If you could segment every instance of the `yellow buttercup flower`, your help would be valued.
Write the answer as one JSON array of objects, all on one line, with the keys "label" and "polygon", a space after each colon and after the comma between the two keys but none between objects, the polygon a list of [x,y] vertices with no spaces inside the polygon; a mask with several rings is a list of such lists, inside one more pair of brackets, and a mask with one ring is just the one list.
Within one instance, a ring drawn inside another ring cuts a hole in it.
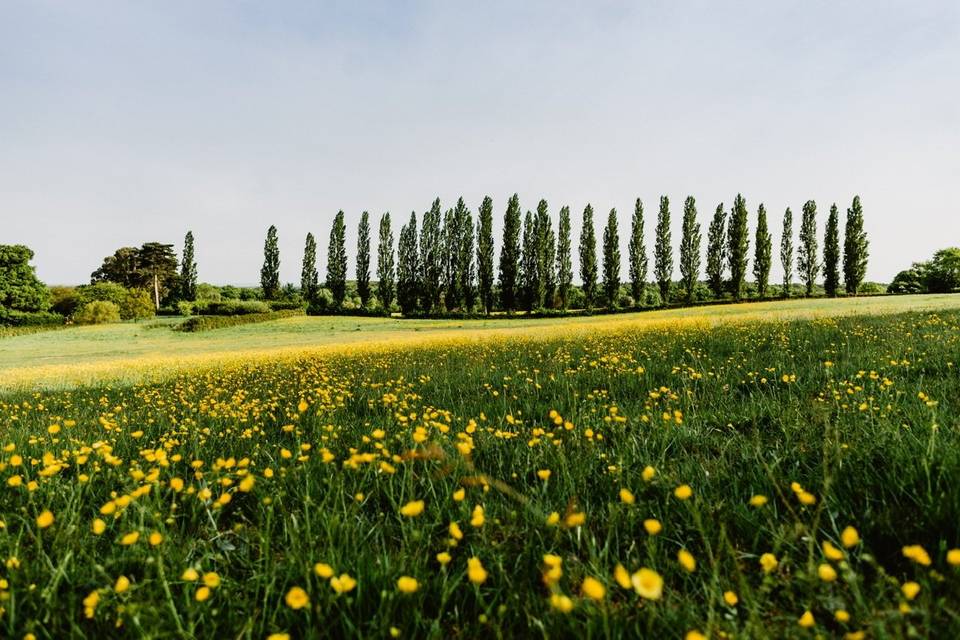
[{"label": "yellow buttercup flower", "polygon": [[401,507],[400,512],[403,516],[410,517],[415,517],[421,515],[424,510],[424,500],[415,500],[408,503]]},{"label": "yellow buttercup flower", "polygon": [[663,585],[663,579],[656,571],[644,567],[631,575],[631,584],[638,595],[645,599],[654,600],[658,600],[662,597]]},{"label": "yellow buttercup flower", "polygon": [[904,596],[908,600],[914,600],[919,593],[921,589],[920,585],[918,583],[910,581],[905,583],[901,586],[901,590]]},{"label": "yellow buttercup flower", "polygon": [[403,593],[413,593],[417,591],[419,587],[418,581],[415,578],[407,576],[401,576],[397,581],[397,589]]},{"label": "yellow buttercup flower", "polygon": [[837,576],[837,572],[831,565],[827,564],[820,564],[817,569],[819,578],[823,581],[828,582],[832,582],[836,580]]},{"label": "yellow buttercup flower", "polygon": [[294,586],[286,593],[285,600],[286,605],[292,609],[297,610],[301,609],[309,605],[310,600],[308,595],[304,589],[298,586]]},{"label": "yellow buttercup flower", "polygon": [[815,625],[815,621],[812,613],[808,610],[802,614],[797,623],[802,627],[807,628],[811,627]]},{"label": "yellow buttercup flower", "polygon": [[581,586],[581,592],[587,597],[596,601],[601,601],[605,597],[606,589],[604,585],[598,580],[592,577],[586,577]]},{"label": "yellow buttercup flower", "polygon": [[693,572],[696,568],[696,561],[693,555],[685,549],[681,549],[678,553],[678,560],[682,567],[688,572]]},{"label": "yellow buttercup flower", "polygon": [[739,599],[736,593],[728,590],[724,592],[723,597],[724,601],[728,606],[733,607],[737,605],[739,601]]},{"label": "yellow buttercup flower", "polygon": [[328,579],[334,575],[334,569],[328,564],[319,562],[314,565],[314,571],[317,576],[324,579]]},{"label": "yellow buttercup flower", "polygon": [[686,500],[690,498],[693,493],[692,489],[689,485],[686,484],[678,486],[674,491],[674,496],[681,500]]},{"label": "yellow buttercup flower", "polygon": [[653,519],[646,519],[643,523],[644,528],[646,532],[650,535],[656,535],[662,531],[662,526],[659,520]]},{"label": "yellow buttercup flower", "polygon": [[858,532],[853,526],[848,526],[841,532],[841,541],[844,547],[850,548],[860,543],[860,537]]},{"label": "yellow buttercup flower", "polygon": [[619,496],[622,503],[631,505],[635,503],[635,497],[632,492],[625,488],[621,488],[619,492]]},{"label": "yellow buttercup flower", "polygon": [[759,561],[764,572],[769,574],[776,569],[779,563],[776,557],[771,553],[765,553],[761,555],[761,556]]},{"label": "yellow buttercup flower", "polygon": [[51,511],[45,510],[38,515],[36,519],[36,523],[39,528],[44,529],[50,526],[54,523],[54,516]]},{"label": "yellow buttercup flower", "polygon": [[475,584],[479,585],[486,581],[488,575],[482,564],[480,559],[476,557],[472,557],[468,559],[468,569],[467,574],[470,581]]}]

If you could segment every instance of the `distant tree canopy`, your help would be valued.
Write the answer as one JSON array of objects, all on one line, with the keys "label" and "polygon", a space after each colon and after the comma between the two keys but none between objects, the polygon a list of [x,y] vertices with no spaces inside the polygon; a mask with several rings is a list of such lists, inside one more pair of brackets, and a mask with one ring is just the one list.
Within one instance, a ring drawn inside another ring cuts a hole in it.
[{"label": "distant tree canopy", "polygon": [[23,245],[0,245],[0,309],[24,312],[34,312],[45,311],[49,305],[49,293],[45,285],[37,278],[34,268],[29,264],[34,256],[33,251]]},{"label": "distant tree canopy", "polygon": [[887,289],[889,293],[946,293],[960,291],[960,248],[952,247],[938,250],[931,260],[912,264],[912,268],[899,272]]},{"label": "distant tree canopy", "polygon": [[127,247],[120,248],[112,255],[105,258],[102,265],[91,274],[91,283],[108,282],[119,284],[129,289],[143,289],[152,292],[156,309],[179,294],[180,276],[178,272],[178,262],[172,244],[149,242],[139,248]]}]

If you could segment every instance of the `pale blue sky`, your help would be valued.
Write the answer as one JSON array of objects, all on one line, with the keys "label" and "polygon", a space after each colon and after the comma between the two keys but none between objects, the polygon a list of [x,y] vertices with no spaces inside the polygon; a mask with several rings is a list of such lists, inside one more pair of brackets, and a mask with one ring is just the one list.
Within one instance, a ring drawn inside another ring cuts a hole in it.
[{"label": "pale blue sky", "polygon": [[317,234],[324,264],[330,220],[339,208],[347,212],[351,261],[360,211],[392,211],[396,230],[413,209],[423,212],[437,195],[449,206],[462,194],[474,211],[485,193],[494,197],[498,224],[509,195],[518,191],[525,210],[546,197],[554,217],[562,204],[570,205],[576,221],[588,201],[603,221],[610,207],[618,208],[624,246],[634,198],[645,200],[650,246],[658,198],[667,193],[673,202],[676,241],[683,197],[695,195],[704,229],[713,209],[743,191],[752,214],[764,202],[778,243],[782,210],[815,198],[824,217],[833,200],[845,210],[856,192],[863,198],[872,256],[868,279],[883,280],[942,246],[960,244],[960,3],[955,2],[366,2],[53,2],[0,1],[0,243],[26,243],[35,250],[38,275],[52,283],[81,283],[116,247],[156,240],[180,244],[187,229],[194,230],[202,281],[256,283],[267,225],[279,226],[283,281],[298,281],[304,235]]}]

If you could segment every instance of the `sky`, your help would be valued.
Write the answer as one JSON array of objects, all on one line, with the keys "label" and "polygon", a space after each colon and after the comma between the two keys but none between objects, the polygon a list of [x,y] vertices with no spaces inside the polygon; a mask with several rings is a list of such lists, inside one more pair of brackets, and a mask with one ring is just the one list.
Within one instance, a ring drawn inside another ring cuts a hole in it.
[{"label": "sky", "polygon": [[[355,256],[356,223],[364,209],[376,220],[390,210],[396,233],[413,210],[422,213],[436,196],[448,207],[462,196],[474,212],[486,194],[494,199],[497,231],[509,196],[518,192],[524,211],[545,197],[555,220],[561,206],[570,205],[575,228],[588,201],[597,212],[598,228],[611,208],[618,209],[624,260],[634,199],[645,201],[649,248],[660,195],[672,201],[674,245],[678,245],[683,198],[695,196],[705,237],[712,210],[742,193],[750,210],[751,234],[760,202],[768,209],[777,256],[782,212],[814,199],[820,211],[820,231],[832,202],[844,213],[856,193],[862,197],[871,256],[867,279],[881,281],[943,247],[960,243],[960,2],[948,1],[539,2],[375,1],[311,2],[194,1],[84,2],[0,0],[0,243],[23,243],[34,249],[37,274],[50,284],[81,284],[115,248],[155,241],[174,243],[179,252],[186,231],[194,231],[200,280],[220,284],[256,284],[268,225],[279,227],[282,281],[298,283],[305,233],[317,235],[322,279],[331,220],[339,209],[346,211],[348,255]],[[771,279],[780,281],[778,258]]]}]

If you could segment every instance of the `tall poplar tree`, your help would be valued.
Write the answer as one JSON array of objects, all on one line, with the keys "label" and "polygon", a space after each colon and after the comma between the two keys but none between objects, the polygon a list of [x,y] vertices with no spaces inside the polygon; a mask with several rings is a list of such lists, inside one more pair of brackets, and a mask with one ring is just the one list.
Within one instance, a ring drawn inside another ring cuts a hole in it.
[{"label": "tall poplar tree", "polygon": [[395,295],[395,275],[394,242],[390,213],[386,211],[381,218],[379,228],[377,267],[377,297],[384,310],[389,312]]},{"label": "tall poplar tree", "polygon": [[648,260],[645,243],[644,232],[644,211],[641,199],[637,197],[632,219],[630,240],[628,245],[630,282],[631,286],[631,294],[634,300],[634,304],[639,307],[643,304],[648,272]]},{"label": "tall poplar tree", "polygon": [[180,295],[183,300],[190,301],[195,301],[198,276],[194,253],[194,238],[192,231],[188,231],[185,236],[181,262],[180,283]]},{"label": "tall poplar tree", "polygon": [[488,314],[493,310],[494,302],[493,290],[494,278],[494,258],[493,217],[493,206],[492,199],[488,196],[483,199],[478,213],[477,232],[477,280],[480,303],[484,312]]},{"label": "tall poplar tree", "polygon": [[279,266],[280,262],[277,228],[272,224],[268,230],[264,248],[264,261],[261,271],[261,287],[265,300],[273,300],[277,298],[280,288]]},{"label": "tall poplar tree", "polygon": [[539,246],[535,219],[531,212],[527,211],[524,219],[522,247],[521,276],[521,293],[523,306],[530,313],[540,306],[543,291],[542,282],[539,272]]},{"label": "tall poplar tree", "polygon": [[586,308],[591,309],[596,296],[597,274],[596,239],[593,218],[593,210],[591,205],[587,204],[583,213],[579,246],[580,272]]},{"label": "tall poplar tree", "polygon": [[820,269],[818,254],[818,243],[816,235],[816,203],[812,200],[808,200],[803,207],[801,225],[799,235],[798,264],[798,270],[805,285],[806,297],[812,296],[815,282]]},{"label": "tall poplar tree", "polygon": [[520,252],[521,217],[519,199],[516,193],[509,199],[504,218],[503,234],[499,264],[499,279],[501,303],[502,308],[509,313],[515,309],[517,304],[517,289],[519,272]]},{"label": "tall poplar tree", "polygon": [[680,248],[680,269],[684,292],[687,303],[692,302],[700,273],[701,261],[701,246],[702,238],[700,225],[697,221],[697,211],[694,197],[688,196],[685,201],[682,229],[682,236]]},{"label": "tall poplar tree", "polygon": [[726,263],[726,214],[723,203],[719,203],[716,209],[708,229],[707,265],[706,269],[708,284],[715,299],[721,299],[724,294],[724,274]]},{"label": "tall poplar tree", "polygon": [[358,228],[356,265],[356,281],[357,293],[360,298],[362,307],[366,309],[371,295],[370,280],[370,234],[369,213],[363,210]]},{"label": "tall poplar tree", "polygon": [[825,229],[823,257],[824,288],[827,296],[836,297],[838,292],[840,277],[840,261],[839,224],[839,212],[835,202],[831,207]]},{"label": "tall poplar tree", "polygon": [[753,273],[756,282],[758,298],[767,297],[772,259],[772,238],[769,230],[765,206],[761,203],[758,209],[758,217],[755,235],[755,247]]},{"label": "tall poplar tree", "polygon": [[439,310],[443,286],[444,265],[442,239],[442,217],[440,201],[438,197],[433,203],[430,210],[424,214],[421,225],[419,261],[420,271],[420,281],[421,307],[424,312],[429,313]]},{"label": "tall poplar tree", "polygon": [[746,203],[742,195],[738,194],[732,208],[728,227],[727,246],[727,254],[730,273],[730,290],[735,300],[739,301],[742,297],[743,293],[745,276],[747,271],[749,246]]},{"label": "tall poplar tree", "polygon": [[336,215],[331,229],[328,247],[326,277],[326,286],[331,292],[335,306],[341,308],[344,301],[346,290],[347,256],[345,248],[345,228],[344,213],[341,209]]},{"label": "tall poplar tree", "polygon": [[308,303],[313,303],[316,299],[319,286],[319,277],[316,264],[316,244],[315,239],[312,233],[308,233],[306,237],[302,263],[301,278],[301,294]]},{"label": "tall poplar tree", "polygon": [[458,232],[458,245],[456,250],[457,258],[457,286],[463,310],[469,313],[473,310],[476,302],[476,287],[475,282],[476,276],[474,258],[474,228],[472,214],[461,197],[456,204],[455,213]]},{"label": "tall poplar tree", "polygon": [[661,196],[655,240],[655,275],[659,288],[662,305],[667,305],[669,301],[669,296],[674,264],[671,241],[672,241],[669,201],[668,196]]},{"label": "tall poplar tree", "polygon": [[847,211],[845,231],[843,265],[845,285],[847,295],[857,295],[865,279],[869,255],[869,244],[864,227],[863,212],[860,197],[855,195],[851,207]]},{"label": "tall poplar tree", "polygon": [[568,306],[570,290],[573,278],[571,252],[571,227],[569,207],[563,206],[560,211],[558,225],[558,233],[556,262],[557,282],[557,292],[560,308],[566,310]]},{"label": "tall poplar tree", "polygon": [[461,294],[459,288],[460,279],[458,270],[460,264],[459,251],[461,242],[459,224],[460,220],[454,209],[448,209],[444,215],[442,231],[442,251],[441,256],[443,265],[444,303],[447,311],[452,311],[461,305]]},{"label": "tall poplar tree", "polygon": [[412,212],[408,223],[402,226],[398,246],[397,277],[397,300],[402,312],[407,315],[417,310],[421,296],[420,287],[420,269],[418,251],[417,224],[416,213]]},{"label": "tall poplar tree", "polygon": [[615,208],[610,211],[603,236],[603,289],[606,306],[611,309],[616,309],[620,288],[620,279],[621,259],[618,228],[617,213]]},{"label": "tall poplar tree", "polygon": [[539,203],[535,221],[535,227],[537,235],[538,249],[538,268],[543,294],[538,306],[552,307],[556,288],[556,271],[555,267],[556,249],[556,241],[552,226],[552,222],[548,210],[548,202],[542,198]]},{"label": "tall poplar tree", "polygon": [[783,284],[782,297],[786,298],[790,297],[791,293],[794,263],[793,260],[794,249],[793,240],[793,215],[789,206],[785,211],[782,224],[782,232],[780,250],[780,255],[783,274]]}]

